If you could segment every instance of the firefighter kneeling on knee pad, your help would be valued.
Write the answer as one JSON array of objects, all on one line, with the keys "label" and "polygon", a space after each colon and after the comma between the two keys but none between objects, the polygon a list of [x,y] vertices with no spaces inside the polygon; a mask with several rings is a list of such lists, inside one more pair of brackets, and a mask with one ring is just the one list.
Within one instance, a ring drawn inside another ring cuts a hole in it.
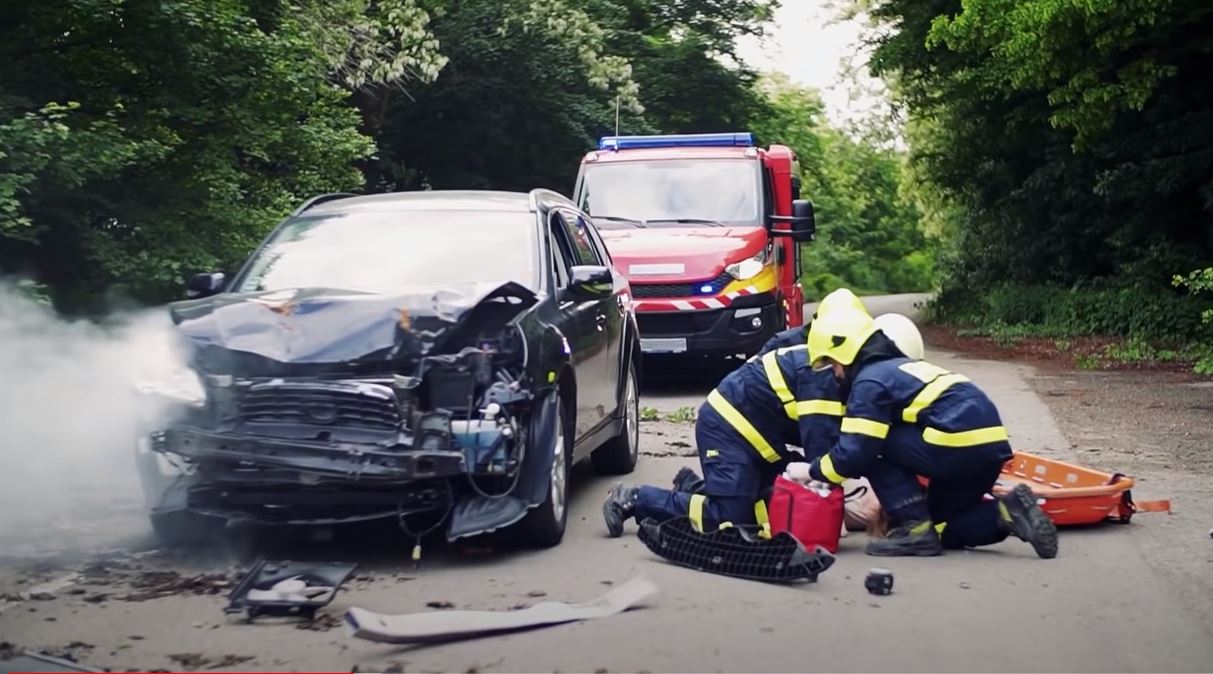
[{"label": "firefighter kneeling on knee pad", "polygon": [[[838,440],[828,452],[810,462],[808,473],[814,479],[841,485],[849,477],[866,477],[894,527],[885,538],[871,541],[866,552],[876,556],[939,555],[944,549],[991,545],[1013,536],[1030,543],[1038,555],[1049,559],[1057,554],[1057,530],[1024,484],[1002,498],[986,500],[1012,450],[997,408],[984,392],[967,378],[924,361],[907,358],[866,312],[852,307],[835,305],[828,311],[820,311],[808,333],[808,357],[815,368],[832,371],[839,382],[846,402]],[[928,478],[929,486],[924,491],[917,476]]]},{"label": "firefighter kneeling on knee pad", "polygon": [[[638,522],[650,517],[659,521],[686,516],[701,532],[727,524],[758,524],[769,534],[765,497],[792,456],[786,444],[800,444],[807,459],[817,457],[829,449],[837,438],[842,411],[840,388],[830,372],[814,372],[809,365],[807,344],[802,342],[792,347],[764,347],[759,354],[723,380],[702,407],[696,419],[696,439],[703,479],[686,467],[674,478],[674,488],[613,486],[602,509],[610,536],[619,536],[627,519],[635,517]],[[865,311],[857,296],[834,296],[833,302]],[[915,332],[904,348],[921,358],[921,339]],[[775,336],[769,344],[786,338],[788,333],[805,333],[799,328]],[[881,317],[882,322],[898,316]]]}]

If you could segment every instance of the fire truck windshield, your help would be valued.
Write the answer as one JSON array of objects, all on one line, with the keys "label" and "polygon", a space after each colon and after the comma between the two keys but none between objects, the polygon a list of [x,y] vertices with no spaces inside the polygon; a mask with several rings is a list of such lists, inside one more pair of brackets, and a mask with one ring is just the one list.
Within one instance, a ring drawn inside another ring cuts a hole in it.
[{"label": "fire truck windshield", "polygon": [[614,161],[586,166],[577,204],[593,217],[601,229],[621,229],[639,226],[703,227],[718,224],[758,226],[762,224],[762,186],[759,162],[752,160],[713,159],[662,159],[639,161]]}]

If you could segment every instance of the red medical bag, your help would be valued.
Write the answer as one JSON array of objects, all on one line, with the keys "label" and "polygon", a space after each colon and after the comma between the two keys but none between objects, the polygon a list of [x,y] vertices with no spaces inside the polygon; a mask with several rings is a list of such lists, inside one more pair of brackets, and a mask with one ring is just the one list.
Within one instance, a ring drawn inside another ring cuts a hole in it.
[{"label": "red medical bag", "polygon": [[819,545],[834,554],[838,550],[846,500],[842,489],[816,490],[797,482],[778,476],[775,481],[768,514],[771,526],[772,536],[786,530],[810,551]]}]

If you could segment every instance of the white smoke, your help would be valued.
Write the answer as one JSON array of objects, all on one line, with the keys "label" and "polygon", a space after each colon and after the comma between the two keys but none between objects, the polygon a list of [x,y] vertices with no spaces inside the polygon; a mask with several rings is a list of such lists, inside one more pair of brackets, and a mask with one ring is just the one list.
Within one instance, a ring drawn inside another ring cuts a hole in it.
[{"label": "white smoke", "polygon": [[168,376],[183,367],[183,358],[172,340],[171,322],[164,308],[125,313],[109,317],[104,326],[89,321],[65,319],[6,280],[0,283],[0,550],[13,555],[56,548],[83,549],[120,544],[119,537],[145,534],[148,529],[135,463],[135,448],[140,419],[168,414],[166,408],[149,408],[148,399],[135,391],[137,380]]}]

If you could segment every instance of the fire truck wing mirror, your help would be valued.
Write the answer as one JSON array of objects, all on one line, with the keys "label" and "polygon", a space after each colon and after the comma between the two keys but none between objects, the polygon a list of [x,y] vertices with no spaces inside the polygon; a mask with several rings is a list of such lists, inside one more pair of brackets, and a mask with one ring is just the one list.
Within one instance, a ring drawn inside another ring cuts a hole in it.
[{"label": "fire truck wing mirror", "polygon": [[790,236],[795,242],[808,242],[815,239],[815,218],[814,211],[811,201],[799,199],[792,201],[792,216],[773,216],[774,222],[790,222],[790,230],[775,230],[771,233],[777,236]]}]

